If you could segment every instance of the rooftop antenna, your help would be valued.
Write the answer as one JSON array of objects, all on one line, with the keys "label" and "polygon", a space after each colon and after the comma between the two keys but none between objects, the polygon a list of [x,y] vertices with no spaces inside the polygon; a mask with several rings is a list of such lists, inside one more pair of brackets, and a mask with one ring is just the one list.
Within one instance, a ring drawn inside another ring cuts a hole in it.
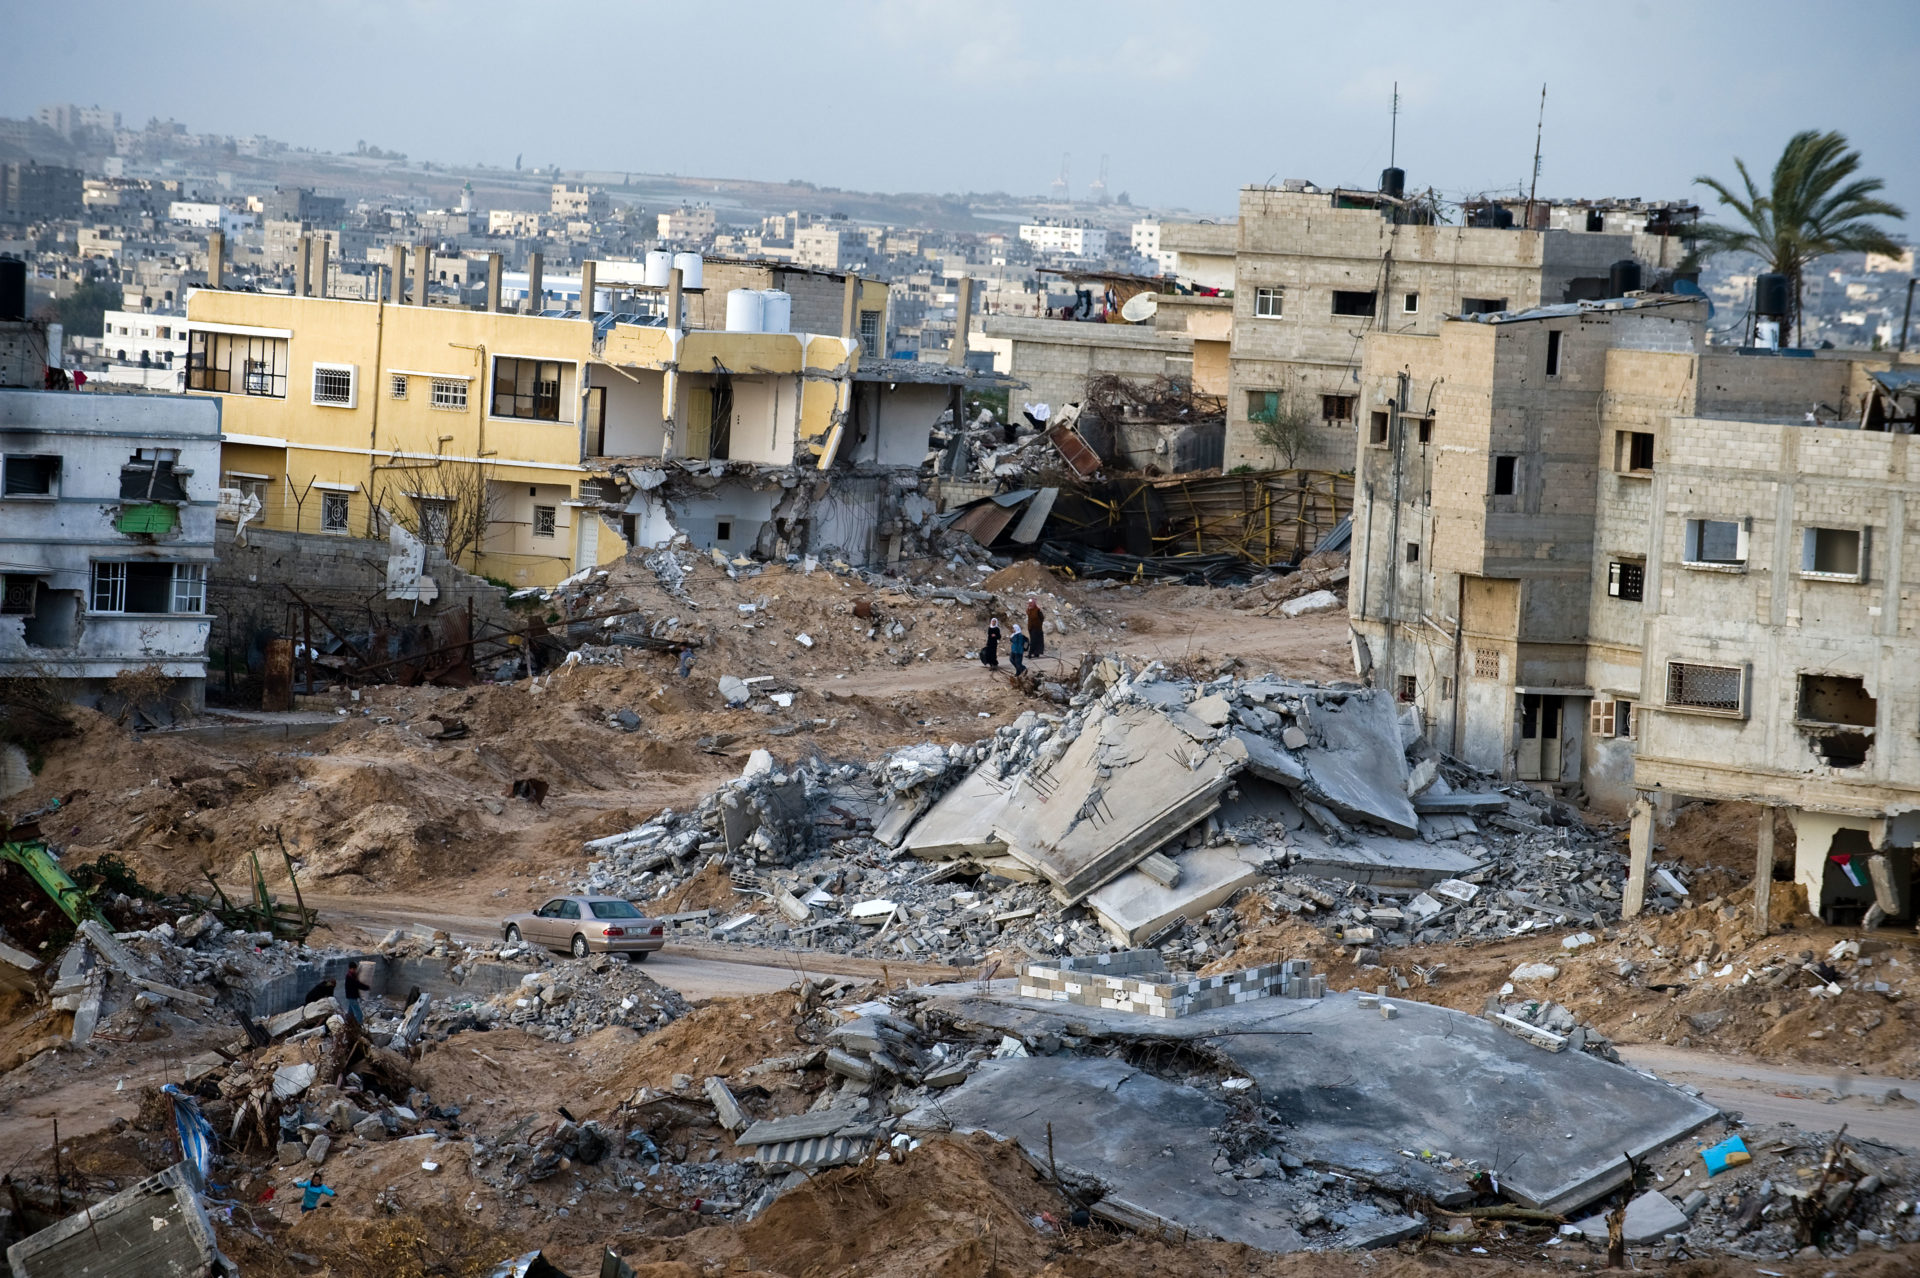
[{"label": "rooftop antenna", "polygon": [[1397,167],[1396,159],[1397,153],[1397,138],[1398,90],[1396,81],[1393,86],[1391,110],[1390,145],[1389,167]]},{"label": "rooftop antenna", "polygon": [[1536,149],[1534,154],[1532,180],[1530,185],[1526,208],[1525,227],[1531,229],[1532,219],[1531,217],[1537,191],[1537,182],[1540,169],[1541,142],[1544,120],[1544,110],[1548,86],[1543,82],[1542,92],[1536,131]]}]

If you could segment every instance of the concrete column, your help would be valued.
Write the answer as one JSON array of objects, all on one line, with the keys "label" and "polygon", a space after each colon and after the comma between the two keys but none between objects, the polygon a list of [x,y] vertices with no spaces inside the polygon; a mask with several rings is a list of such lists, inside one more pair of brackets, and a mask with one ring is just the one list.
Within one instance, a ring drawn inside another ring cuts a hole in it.
[{"label": "concrete column", "polygon": [[528,264],[528,292],[522,308],[527,314],[538,314],[544,307],[543,253],[538,252],[529,253]]},{"label": "concrete column", "polygon": [[423,240],[417,247],[415,268],[416,280],[416,296],[414,300],[415,305],[424,306],[428,305],[432,278],[432,244]]},{"label": "concrete column", "polygon": [[1756,846],[1756,862],[1753,901],[1756,928],[1761,937],[1770,934],[1770,899],[1775,847],[1775,812],[1774,807],[1763,805],[1760,810],[1760,823]]},{"label": "concrete column", "polygon": [[[858,302],[860,282],[856,275],[849,273],[845,282],[840,334],[843,340],[852,340],[857,334]],[[871,355],[878,352],[862,352]]]},{"label": "concrete column", "polygon": [[949,349],[948,362],[949,367],[965,367],[969,335],[972,289],[972,278],[963,276],[956,283],[956,329]]},{"label": "concrete column", "polygon": [[490,313],[497,313],[501,310],[502,268],[502,256],[499,252],[488,253],[488,279],[486,297],[486,310]]},{"label": "concrete column", "polygon": [[311,249],[311,237],[303,235],[297,239],[294,266],[295,272],[294,295],[298,297],[309,296],[309,265]]},{"label": "concrete column", "polygon": [[582,318],[591,323],[593,315],[593,296],[596,285],[596,261],[586,259],[581,265],[581,292],[580,309]]},{"label": "concrete column", "polygon": [[680,268],[673,268],[670,273],[668,294],[667,327],[671,330],[679,330],[681,326],[683,275]]},{"label": "concrete column", "polygon": [[388,272],[388,301],[395,305],[405,304],[405,246],[397,243],[390,246]]},{"label": "concrete column", "polygon": [[1636,800],[1631,810],[1629,873],[1622,904],[1622,920],[1638,917],[1644,907],[1652,844],[1654,808],[1650,798],[1643,792]]},{"label": "concrete column", "polygon": [[216,230],[209,235],[207,276],[209,287],[218,288],[223,286],[224,272],[225,238],[223,232]]},{"label": "concrete column", "polygon": [[330,248],[329,241],[322,237],[313,237],[311,245],[311,258],[309,274],[309,282],[314,296],[323,297],[328,296],[327,281]]}]

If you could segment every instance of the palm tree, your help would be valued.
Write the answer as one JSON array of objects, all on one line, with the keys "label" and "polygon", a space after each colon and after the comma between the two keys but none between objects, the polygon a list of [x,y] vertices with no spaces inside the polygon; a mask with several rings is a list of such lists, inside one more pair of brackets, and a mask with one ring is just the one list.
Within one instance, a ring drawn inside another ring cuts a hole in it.
[{"label": "palm tree", "polygon": [[1905,249],[1865,218],[1904,219],[1906,210],[1876,196],[1886,185],[1878,178],[1854,178],[1861,160],[1841,133],[1807,130],[1792,136],[1773,169],[1770,189],[1763,194],[1741,159],[1734,160],[1745,190],[1744,199],[1720,181],[1704,175],[1694,181],[1711,189],[1739,218],[1738,224],[1698,224],[1694,261],[1728,250],[1749,252],[1760,258],[1771,272],[1784,275],[1791,281],[1791,319],[1797,343],[1800,331],[1802,279],[1805,269],[1814,259],[1837,252],[1870,252],[1899,256]]}]

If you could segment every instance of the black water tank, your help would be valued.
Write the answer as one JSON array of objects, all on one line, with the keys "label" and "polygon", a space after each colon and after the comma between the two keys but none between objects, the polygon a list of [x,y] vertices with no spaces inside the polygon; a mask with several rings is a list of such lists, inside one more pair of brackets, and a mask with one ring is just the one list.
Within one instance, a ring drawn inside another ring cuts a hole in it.
[{"label": "black water tank", "polygon": [[1640,263],[1633,259],[1621,259],[1610,265],[1609,276],[1610,295],[1615,298],[1624,297],[1629,293],[1640,290],[1642,286],[1642,272]]},{"label": "black water tank", "polygon": [[1756,276],[1754,310],[1757,315],[1765,317],[1785,317],[1789,312],[1789,280],[1786,275],[1777,273],[1762,273]]},{"label": "black water tank", "polygon": [[1396,198],[1403,198],[1405,189],[1405,171],[1397,167],[1388,167],[1381,172],[1379,189],[1382,194]]},{"label": "black water tank", "polygon": [[1512,229],[1515,224],[1515,217],[1511,210],[1503,207],[1496,210],[1494,224],[1497,229]]},{"label": "black water tank", "polygon": [[22,260],[10,258],[0,258],[0,321],[26,319],[26,263]]}]

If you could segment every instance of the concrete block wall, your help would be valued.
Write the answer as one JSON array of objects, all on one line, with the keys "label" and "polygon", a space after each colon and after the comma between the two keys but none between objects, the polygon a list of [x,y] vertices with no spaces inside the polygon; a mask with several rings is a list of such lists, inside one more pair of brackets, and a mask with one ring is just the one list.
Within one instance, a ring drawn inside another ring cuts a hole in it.
[{"label": "concrete block wall", "polygon": [[254,986],[249,992],[248,1009],[254,1019],[261,1020],[301,1006],[305,993],[322,980],[341,981],[349,964],[371,960],[376,965],[369,988],[380,995],[399,1002],[415,987],[439,999],[486,999],[518,988],[531,966],[491,961],[460,965],[451,959],[421,958],[395,958],[370,953],[338,956],[297,965],[294,969]]},{"label": "concrete block wall", "polygon": [[[1325,977],[1312,975],[1309,960],[1292,960],[1182,981],[1152,979],[1152,975],[1115,973],[1110,969],[1159,961],[1157,951],[1129,951],[1123,961],[1112,964],[1075,962],[1076,966],[1033,964],[1022,967],[1019,990],[1022,997],[1130,1012],[1169,1019],[1266,997],[1320,998],[1325,994]],[[1152,955],[1152,960],[1134,959],[1134,955]]]}]

